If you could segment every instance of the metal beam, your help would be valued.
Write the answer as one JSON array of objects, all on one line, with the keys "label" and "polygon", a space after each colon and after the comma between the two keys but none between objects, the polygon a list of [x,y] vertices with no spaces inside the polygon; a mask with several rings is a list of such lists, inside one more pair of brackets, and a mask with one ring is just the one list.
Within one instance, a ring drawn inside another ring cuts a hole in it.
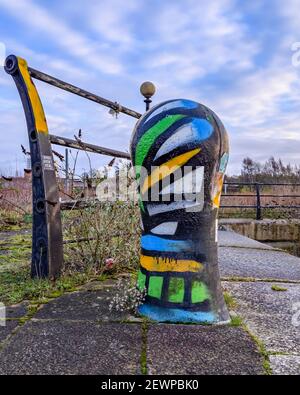
[{"label": "metal beam", "polygon": [[80,88],[58,79],[40,71],[34,69],[28,66],[28,70],[31,76],[31,77],[49,84],[74,94],[102,105],[110,108],[117,112],[120,112],[132,117],[137,118],[137,119],[141,117],[141,114],[133,110],[123,106],[117,103],[106,99],[87,91]]},{"label": "metal beam", "polygon": [[52,135],[50,133],[49,137],[52,144],[63,146],[67,147],[86,151],[100,154],[110,156],[121,158],[130,159],[130,154],[128,153],[112,149],[99,146],[70,139],[63,137]]}]

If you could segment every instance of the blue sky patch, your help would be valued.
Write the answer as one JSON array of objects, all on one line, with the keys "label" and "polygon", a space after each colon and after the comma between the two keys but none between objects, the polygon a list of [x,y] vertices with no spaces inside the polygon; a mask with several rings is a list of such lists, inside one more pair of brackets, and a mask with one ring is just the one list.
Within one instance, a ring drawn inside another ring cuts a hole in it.
[{"label": "blue sky patch", "polygon": [[[300,0],[286,0],[284,4],[279,0],[246,2],[241,0],[216,0],[212,2],[201,0],[155,0],[151,1],[127,0],[125,8],[123,0],[77,1],[0,0],[0,42],[5,46],[7,55],[12,53],[25,58],[32,67],[141,112],[145,112],[145,104],[139,90],[140,84],[147,80],[154,82],[157,88],[152,105],[182,97],[204,104],[217,113],[228,131],[231,148],[227,174],[239,173],[244,155],[259,161],[265,161],[272,155],[292,164],[299,164],[300,124],[299,100],[300,84],[300,65],[293,65],[292,56],[298,55],[291,45],[300,41],[299,24]],[[71,138],[81,128],[84,141],[128,152],[130,138],[136,120],[121,114],[117,119],[108,113],[108,109],[37,81],[37,86],[44,106],[50,133]],[[28,149],[28,137],[20,98],[12,80],[1,68],[0,76],[0,174],[15,175],[17,169],[22,174],[27,161],[20,148],[21,143]],[[76,174],[89,170],[89,160],[82,151],[78,158]],[[106,164],[112,159],[101,155],[90,154],[92,166],[97,168]],[[64,153],[64,148],[56,147],[57,151]],[[204,13],[206,18],[194,17]]]}]

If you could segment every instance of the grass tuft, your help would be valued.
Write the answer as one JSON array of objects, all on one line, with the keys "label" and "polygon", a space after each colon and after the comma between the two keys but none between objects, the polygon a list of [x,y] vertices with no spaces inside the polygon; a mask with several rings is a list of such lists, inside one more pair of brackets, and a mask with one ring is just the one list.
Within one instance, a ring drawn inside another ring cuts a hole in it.
[{"label": "grass tuft", "polygon": [[238,316],[232,316],[231,319],[230,326],[234,327],[238,327],[243,325],[243,321],[242,317]]},{"label": "grass tuft", "polygon": [[286,291],[289,289],[276,285],[272,285],[271,288],[273,291],[282,292]]},{"label": "grass tuft", "polygon": [[229,310],[231,310],[237,307],[237,303],[235,299],[233,298],[229,292],[225,291],[226,292],[223,292],[224,299],[227,306]]}]

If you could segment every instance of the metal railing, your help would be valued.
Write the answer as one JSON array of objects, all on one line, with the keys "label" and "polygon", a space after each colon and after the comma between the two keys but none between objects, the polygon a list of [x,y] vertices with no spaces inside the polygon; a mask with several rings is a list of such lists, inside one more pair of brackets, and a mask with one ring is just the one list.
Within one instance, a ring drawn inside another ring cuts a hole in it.
[{"label": "metal railing", "polygon": [[[246,198],[250,197],[255,199],[255,204],[251,205],[240,204],[232,205],[221,205],[220,208],[224,209],[228,208],[232,208],[255,209],[256,213],[256,220],[263,220],[263,209],[276,209],[281,208],[296,209],[300,209],[300,205],[292,205],[268,204],[262,205],[262,199],[267,198],[276,198],[280,199],[287,198],[300,198],[300,195],[293,195],[263,194],[261,192],[263,187],[266,186],[272,187],[275,186],[295,187],[299,186],[300,188],[300,183],[269,183],[247,182],[224,182],[223,189],[222,198],[231,197],[239,197]],[[231,193],[226,193],[226,186],[231,186],[244,186],[253,187],[256,192],[251,194]]]},{"label": "metal railing", "polygon": [[[58,276],[63,264],[63,241],[61,217],[61,210],[74,207],[74,202],[60,203],[58,187],[51,144],[82,150],[115,157],[130,159],[129,153],[87,143],[78,138],[74,140],[49,134],[46,119],[41,101],[36,88],[31,78],[34,78],[101,105],[108,107],[117,113],[123,113],[137,119],[141,117],[140,113],[94,94],[27,66],[26,61],[11,54],[5,61],[5,71],[12,76],[18,89],[25,113],[28,132],[32,172],[32,217],[33,221],[32,230],[32,256],[31,273],[32,277],[47,277],[54,278]],[[261,194],[261,187],[268,185],[291,185],[295,186],[299,184],[225,182],[224,185],[248,186],[256,188],[254,194],[225,193],[222,197],[255,197],[255,205],[224,205],[220,208],[247,208],[256,209],[256,219],[262,219],[262,209],[278,208],[280,205],[262,205],[262,199],[266,197],[283,198],[291,197],[296,198],[300,196],[296,195],[267,195]],[[147,98],[145,102],[148,109],[151,99]],[[297,204],[282,207],[300,208]],[[86,202],[75,202],[78,206]]]},{"label": "metal railing", "polygon": [[62,146],[109,156],[130,159],[129,153],[87,143],[78,138],[74,140],[49,134],[47,123],[40,97],[32,79],[36,79],[109,108],[115,113],[123,113],[136,119],[140,118],[141,114],[116,102],[111,101],[27,66],[26,60],[13,55],[6,57],[5,66],[5,71],[12,76],[17,87],[23,106],[27,125],[31,160],[32,176],[32,250],[31,277],[45,277],[56,278],[60,273],[63,263],[63,241],[61,217],[62,205],[60,201],[51,143]]}]

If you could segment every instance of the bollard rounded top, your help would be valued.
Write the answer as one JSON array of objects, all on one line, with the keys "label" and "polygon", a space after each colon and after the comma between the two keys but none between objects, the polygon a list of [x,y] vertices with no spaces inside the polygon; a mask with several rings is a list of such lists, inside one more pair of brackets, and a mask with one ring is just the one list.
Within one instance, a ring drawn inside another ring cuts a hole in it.
[{"label": "bollard rounded top", "polygon": [[154,95],[156,91],[156,87],[155,86],[152,82],[148,81],[144,82],[143,82],[140,87],[140,91],[143,96],[148,99],[149,98],[150,98]]}]

